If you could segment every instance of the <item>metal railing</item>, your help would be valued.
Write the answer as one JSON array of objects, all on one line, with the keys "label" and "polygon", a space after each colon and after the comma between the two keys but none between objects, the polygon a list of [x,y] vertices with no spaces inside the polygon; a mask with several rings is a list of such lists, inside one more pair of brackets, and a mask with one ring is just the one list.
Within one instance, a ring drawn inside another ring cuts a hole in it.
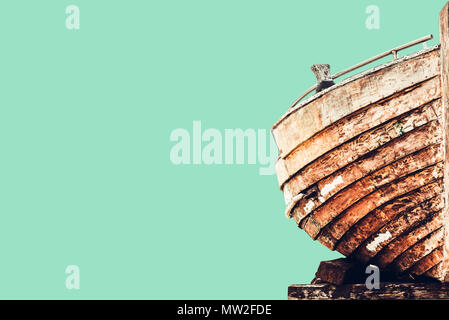
[{"label": "metal railing", "polygon": [[[424,42],[424,48],[426,48],[426,41],[433,39],[433,35],[428,35],[416,40],[400,46],[387,51],[369,59],[354,66],[331,76],[332,80],[334,80],[350,72],[362,67],[375,61],[390,55],[391,53],[396,60],[398,57],[398,52],[400,51],[416,45]],[[296,100],[290,107],[291,109],[295,106],[305,97],[310,93],[315,90],[316,90],[318,85],[315,85],[309,89]]]}]

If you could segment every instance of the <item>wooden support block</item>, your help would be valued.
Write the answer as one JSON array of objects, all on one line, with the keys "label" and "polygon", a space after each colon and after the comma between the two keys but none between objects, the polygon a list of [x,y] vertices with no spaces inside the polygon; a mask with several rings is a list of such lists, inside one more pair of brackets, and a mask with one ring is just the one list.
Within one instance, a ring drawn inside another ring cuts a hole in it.
[{"label": "wooden support block", "polygon": [[316,281],[320,281],[325,282],[336,285],[340,285],[346,283],[353,283],[358,281],[363,272],[361,266],[346,258],[339,259],[328,261],[322,261],[320,264],[315,276]]},{"label": "wooden support block", "polygon": [[292,285],[288,289],[288,299],[291,300],[412,300],[449,299],[449,283],[432,282],[418,283],[393,283],[385,282],[380,284],[380,289],[367,289],[366,284],[347,284],[339,286],[328,284]]}]

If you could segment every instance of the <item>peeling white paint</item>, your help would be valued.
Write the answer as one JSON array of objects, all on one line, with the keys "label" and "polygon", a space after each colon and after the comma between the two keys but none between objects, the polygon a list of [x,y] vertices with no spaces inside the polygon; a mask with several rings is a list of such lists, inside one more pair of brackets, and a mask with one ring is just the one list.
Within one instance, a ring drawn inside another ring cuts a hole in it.
[{"label": "peeling white paint", "polygon": [[291,202],[288,203],[287,206],[285,213],[288,218],[291,218],[292,213],[293,215],[293,210],[297,204],[304,196],[305,195],[301,193],[293,197],[292,198]]},{"label": "peeling white paint", "polygon": [[321,193],[322,196],[326,196],[329,193],[338,185],[343,183],[343,181],[342,176],[338,176],[338,177],[334,179],[334,181],[328,184],[327,184],[322,188]]},{"label": "peeling white paint", "polygon": [[325,199],[324,198],[320,196],[319,199],[320,202],[323,203],[325,202]]},{"label": "peeling white paint", "polygon": [[391,233],[387,230],[385,233],[381,233],[370,243],[366,246],[367,250],[372,251],[370,252],[375,252],[378,246],[383,242],[388,240],[392,237]]},{"label": "peeling white paint", "polygon": [[290,193],[290,189],[286,186],[283,191],[284,191],[284,200],[286,204],[289,204],[292,200],[293,196],[291,192]]},{"label": "peeling white paint", "polygon": [[432,174],[435,179],[439,178],[439,171],[437,170],[433,170]]},{"label": "peeling white paint", "polygon": [[312,201],[314,200],[309,200],[309,202],[307,202],[307,203],[304,207],[304,211],[308,214],[312,211],[315,206],[314,202]]}]

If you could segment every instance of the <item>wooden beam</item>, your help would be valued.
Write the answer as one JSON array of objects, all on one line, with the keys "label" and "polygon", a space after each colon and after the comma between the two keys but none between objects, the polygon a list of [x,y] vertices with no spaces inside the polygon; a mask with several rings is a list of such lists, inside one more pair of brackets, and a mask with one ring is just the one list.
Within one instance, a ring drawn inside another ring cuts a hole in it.
[{"label": "wooden beam", "polygon": [[358,264],[353,261],[346,258],[341,258],[336,260],[324,261],[321,262],[317,271],[315,275],[315,279],[327,283],[337,285],[341,285],[347,283],[355,283],[359,282],[365,276],[364,269]]},{"label": "wooden beam", "polygon": [[425,283],[380,283],[380,289],[367,289],[366,284],[349,284],[338,286],[327,284],[295,285],[288,286],[288,299],[291,300],[412,300],[449,299],[449,283],[429,282]]},{"label": "wooden beam", "polygon": [[[449,123],[449,48],[449,1],[441,11],[439,20],[440,38],[441,45],[440,54],[440,59],[442,95],[443,117],[442,115],[443,136],[444,144],[443,151],[444,149],[443,155],[445,164],[443,169],[444,175],[443,180],[443,184],[445,192],[443,192],[445,199],[446,206],[443,212],[444,221],[447,223],[449,215],[448,211],[449,209],[448,195],[449,189],[449,129],[448,125]],[[443,247],[445,259],[443,261],[443,273],[449,268],[449,238],[448,229],[447,225],[444,229],[445,235],[445,239]],[[440,276],[443,277],[444,273]]]}]

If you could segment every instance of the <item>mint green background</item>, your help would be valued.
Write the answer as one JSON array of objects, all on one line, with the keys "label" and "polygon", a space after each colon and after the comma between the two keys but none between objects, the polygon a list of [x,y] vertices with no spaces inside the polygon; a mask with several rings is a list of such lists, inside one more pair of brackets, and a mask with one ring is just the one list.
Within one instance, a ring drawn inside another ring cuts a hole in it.
[{"label": "mint green background", "polygon": [[[438,43],[438,15],[445,1],[372,0],[320,1],[202,1],[2,0],[0,4],[1,55],[0,76],[0,141],[1,145],[0,198],[0,298],[63,298],[214,299],[218,298],[285,299],[288,284],[310,282],[320,261],[340,256],[313,241],[283,216],[284,204],[274,176],[258,176],[259,165],[221,166],[173,166],[169,160],[170,132],[177,127],[191,130],[193,120],[201,120],[204,128],[269,128],[296,98],[315,82],[309,67],[315,63],[330,63],[335,73],[376,54],[431,33],[437,37],[428,45]],[[81,291],[70,291],[65,288],[65,267],[71,263],[81,267]],[[73,32],[65,28],[65,6],[76,3],[81,9],[81,29]],[[374,3],[381,8],[381,30],[366,30],[365,7]]]}]

